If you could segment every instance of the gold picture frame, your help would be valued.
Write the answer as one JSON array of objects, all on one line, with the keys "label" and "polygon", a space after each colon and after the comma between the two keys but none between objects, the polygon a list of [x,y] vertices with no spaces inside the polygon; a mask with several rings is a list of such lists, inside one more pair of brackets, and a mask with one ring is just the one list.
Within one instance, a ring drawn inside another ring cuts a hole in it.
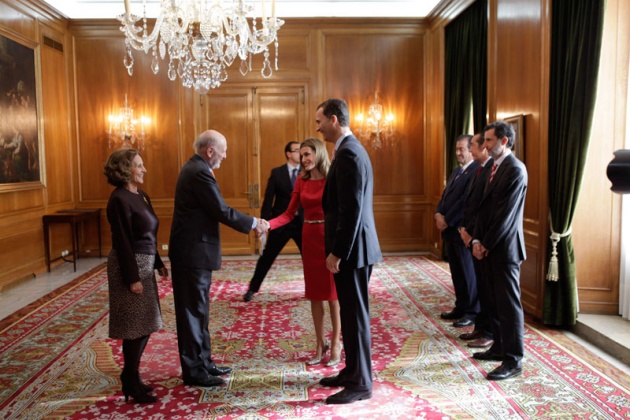
[{"label": "gold picture frame", "polygon": [[41,95],[40,79],[39,46],[27,41],[19,41],[6,32],[0,31],[0,192],[27,190],[45,187],[44,157],[40,99]]},{"label": "gold picture frame", "polygon": [[504,118],[504,121],[512,125],[515,132],[515,137],[513,146],[512,151],[515,155],[521,162],[525,163],[525,116],[522,114],[520,114]]}]

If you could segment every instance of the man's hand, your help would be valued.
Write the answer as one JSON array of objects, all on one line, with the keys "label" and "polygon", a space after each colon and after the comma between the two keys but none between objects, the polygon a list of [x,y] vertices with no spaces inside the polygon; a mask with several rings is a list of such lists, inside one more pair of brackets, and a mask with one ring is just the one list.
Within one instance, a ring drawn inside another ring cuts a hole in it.
[{"label": "man's hand", "polygon": [[443,231],[448,227],[448,223],[446,222],[444,217],[442,214],[438,213],[435,215],[436,227],[439,229],[437,230]]},{"label": "man's hand", "polygon": [[260,236],[268,231],[270,226],[268,222],[269,221],[267,221],[263,219],[257,219],[257,224],[255,230],[257,236]]},{"label": "man's hand", "polygon": [[460,227],[459,230],[460,237],[467,248],[470,248],[471,242],[473,238],[472,237],[467,231],[465,227]]},{"label": "man's hand", "polygon": [[326,266],[328,270],[334,274],[338,273],[340,264],[341,258],[337,257],[331,253],[327,256],[326,261]]},{"label": "man's hand", "polygon": [[159,275],[163,278],[166,277],[168,277],[169,273],[167,268],[166,267],[162,267],[157,270]]},{"label": "man's hand", "polygon": [[473,254],[479,261],[488,255],[488,250],[479,242],[477,242],[473,244]]}]

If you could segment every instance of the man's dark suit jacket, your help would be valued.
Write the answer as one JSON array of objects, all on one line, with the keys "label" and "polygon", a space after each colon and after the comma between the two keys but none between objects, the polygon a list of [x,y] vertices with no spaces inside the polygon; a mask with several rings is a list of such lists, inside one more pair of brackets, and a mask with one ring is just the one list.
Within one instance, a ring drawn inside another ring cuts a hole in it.
[{"label": "man's dark suit jacket", "polygon": [[473,175],[466,193],[466,200],[463,218],[460,225],[465,228],[469,235],[473,236],[475,222],[479,211],[479,207],[491,170],[493,162],[493,158],[489,158],[485,165],[482,168],[478,175]]},{"label": "man's dark suit jacket", "polygon": [[335,283],[339,302],[341,325],[346,357],[346,365],[338,374],[341,384],[349,391],[372,391],[372,372],[370,320],[368,287],[373,265],[382,260],[373,214],[373,175],[372,166],[367,152],[354,136],[349,135],[340,143],[329,171],[323,194],[322,203],[325,215],[325,239],[326,253],[341,258],[338,272],[334,274]]},{"label": "man's dark suit jacket", "polygon": [[[287,208],[290,202],[293,189],[291,182],[291,178],[286,164],[272,169],[266,188],[263,203],[261,209],[261,219],[270,220],[282,214]],[[301,205],[298,214],[294,220],[300,223],[303,221],[303,211]]]},{"label": "man's dark suit jacket", "polygon": [[513,154],[509,154],[498,168],[492,182],[487,183],[480,204],[474,230],[473,238],[478,239],[493,257],[503,261],[520,262],[526,259],[526,255],[523,228],[523,214],[528,178],[525,166]]},{"label": "man's dark suit jacket", "polygon": [[495,353],[501,354],[502,365],[508,368],[521,368],[524,351],[524,319],[521,301],[520,280],[520,265],[526,257],[523,227],[523,216],[528,177],[525,165],[510,153],[498,167],[492,182],[487,182],[480,204],[474,230],[474,240],[479,240],[488,251],[488,255],[480,260],[489,295],[487,306],[491,321],[494,343],[489,351]]},{"label": "man's dark suit jacket", "polygon": [[[438,204],[436,212],[442,214],[448,224],[448,229],[458,228],[463,219],[466,201],[466,195],[470,182],[475,175],[480,165],[478,162],[472,161],[458,177],[460,168],[456,168],[451,174],[444,190],[440,201]],[[447,232],[443,230],[442,235],[444,236]]]},{"label": "man's dark suit jacket", "polygon": [[221,265],[221,250],[219,228],[219,224],[222,223],[242,233],[247,233],[251,230],[253,223],[253,217],[242,213],[228,206],[223,199],[216,180],[211,173],[208,163],[200,156],[195,153],[183,167],[178,178],[175,197],[175,204],[169,246],[169,257],[172,263],[181,267],[202,268],[209,270],[218,270]]},{"label": "man's dark suit jacket", "polygon": [[331,253],[342,260],[341,265],[348,264],[348,268],[359,268],[374,264],[382,260],[382,256],[375,226],[373,211],[373,178],[372,167],[368,154],[360,143],[353,135],[349,135],[341,142],[329,171],[322,199],[322,203],[325,214],[325,238],[326,254]]}]

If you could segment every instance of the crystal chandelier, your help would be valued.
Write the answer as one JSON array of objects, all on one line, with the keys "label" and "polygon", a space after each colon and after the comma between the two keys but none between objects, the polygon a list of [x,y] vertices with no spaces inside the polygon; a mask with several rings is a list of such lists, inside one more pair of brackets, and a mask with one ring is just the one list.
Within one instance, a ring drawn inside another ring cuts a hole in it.
[{"label": "crystal chandelier", "polygon": [[[119,115],[109,115],[108,119],[109,123],[108,136],[108,148],[127,148],[134,147],[144,151],[145,143],[145,125],[150,124],[150,119],[146,117],[142,116],[138,120],[134,118],[134,110],[128,105],[127,96],[125,94],[125,105],[119,109]],[[136,132],[136,126],[140,121],[140,132]]]},{"label": "crystal chandelier", "polygon": [[385,146],[392,146],[396,144],[397,138],[394,126],[394,115],[391,113],[385,115],[383,111],[383,107],[379,102],[378,93],[374,93],[374,101],[368,108],[367,118],[361,113],[357,115],[355,119],[358,126],[358,136],[364,143],[368,144],[374,149],[379,149]]},{"label": "crystal chandelier", "polygon": [[[120,29],[125,35],[126,50],[124,64],[129,74],[132,75],[134,62],[132,49],[141,50],[148,54],[151,49],[152,58],[151,69],[155,73],[159,72],[159,59],[164,59],[168,54],[168,78],[173,81],[179,76],[184,87],[193,87],[200,95],[220,86],[228,77],[227,70],[238,56],[240,60],[240,72],[244,77],[252,68],[252,55],[263,53],[264,58],[261,73],[265,79],[272,76],[272,68],[269,56],[269,44],[275,43],[275,70],[278,70],[278,31],[285,21],[275,17],[275,0],[271,0],[271,17],[266,17],[264,0],[262,0],[262,15],[259,28],[255,16],[250,26],[246,17],[254,8],[243,0],[161,0],[159,13],[152,32],[148,32],[146,12],[146,0],[143,1],[143,17],[130,13],[130,0],[125,0],[125,13],[117,17],[123,23]],[[142,19],[142,26],[135,25]]]}]

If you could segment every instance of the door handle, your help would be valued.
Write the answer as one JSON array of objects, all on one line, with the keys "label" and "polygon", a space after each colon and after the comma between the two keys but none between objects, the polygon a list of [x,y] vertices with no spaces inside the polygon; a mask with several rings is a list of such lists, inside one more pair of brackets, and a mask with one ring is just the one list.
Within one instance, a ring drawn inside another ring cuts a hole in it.
[{"label": "door handle", "polygon": [[244,194],[248,196],[249,203],[249,207],[250,209],[254,208],[253,203],[253,184],[249,184],[248,189],[248,191],[245,191]]},{"label": "door handle", "polygon": [[260,207],[259,187],[259,185],[258,184],[254,184],[254,193],[253,195],[255,203],[255,207],[256,209]]}]

